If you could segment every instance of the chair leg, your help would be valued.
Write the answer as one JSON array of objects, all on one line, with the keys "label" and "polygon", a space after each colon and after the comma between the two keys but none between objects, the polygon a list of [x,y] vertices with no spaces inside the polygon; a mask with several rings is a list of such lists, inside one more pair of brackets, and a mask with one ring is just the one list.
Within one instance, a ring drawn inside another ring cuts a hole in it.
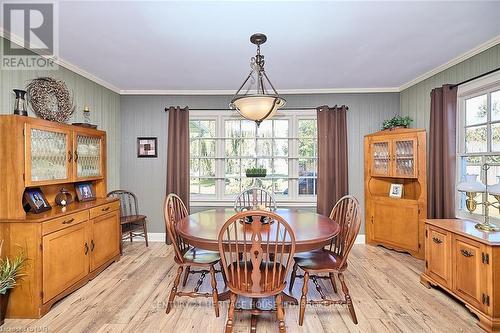
[{"label": "chair leg", "polygon": [[338,292],[337,286],[335,280],[335,276],[334,274],[330,272],[329,275],[332,286],[335,293],[339,293]]},{"label": "chair leg", "polygon": [[303,283],[302,294],[300,302],[299,317],[299,326],[303,325],[305,310],[306,305],[307,301],[308,286],[309,274],[310,273],[306,272],[304,274],[304,279]]},{"label": "chair leg", "polygon": [[237,295],[231,292],[230,298],[230,302],[228,312],[228,318],[226,323],[225,332],[226,333],[232,333],[233,329],[233,324],[235,308],[237,297]]},{"label": "chair leg", "polygon": [[286,332],[286,328],[284,318],[285,320],[285,315],[283,305],[282,295],[280,294],[279,293],[276,297],[276,306],[277,316],[279,323],[279,331],[280,333],[284,333]]},{"label": "chair leg", "polygon": [[180,281],[181,275],[183,271],[183,266],[179,266],[177,272],[174,282],[168,301],[166,311],[167,315],[169,313],[172,307],[174,299],[177,293],[177,289]]},{"label": "chair leg", "polygon": [[338,277],[342,287],[342,290],[345,296],[345,299],[347,303],[350,313],[352,319],[354,323],[354,324],[358,324],[357,318],[356,315],[351,297],[347,286],[345,282],[344,276],[342,272],[338,272]]},{"label": "chair leg", "polygon": [[182,284],[183,287],[185,287],[190,273],[190,266],[187,266],[186,269],[185,273],[184,271],[184,276]]},{"label": "chair leg", "polygon": [[290,281],[289,292],[292,292],[293,286],[296,278],[297,268],[298,270],[298,265],[299,264],[295,263],[294,264],[291,275]]},{"label": "chair leg", "polygon": [[210,265],[211,283],[213,299],[214,304],[215,312],[216,317],[219,317],[219,310],[218,295],[217,286],[215,269],[213,265],[211,267]]},{"label": "chair leg", "polygon": [[147,223],[145,219],[143,222],[143,229],[144,235],[146,246],[147,248],[148,246],[148,242],[147,227]]},{"label": "chair leg", "polygon": [[[250,333],[256,333],[257,331],[257,315],[253,314],[251,316],[251,320]],[[257,300],[256,298],[252,298],[252,310],[258,309],[257,308]]]},{"label": "chair leg", "polygon": [[131,244],[133,241],[133,236],[132,231],[129,231],[129,236]]}]

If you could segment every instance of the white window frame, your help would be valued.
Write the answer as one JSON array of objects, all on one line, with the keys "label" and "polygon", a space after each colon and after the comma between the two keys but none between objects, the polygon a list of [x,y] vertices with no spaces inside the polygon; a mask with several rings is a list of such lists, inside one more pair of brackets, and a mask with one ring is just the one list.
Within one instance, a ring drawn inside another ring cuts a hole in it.
[{"label": "white window frame", "polygon": [[[472,98],[482,95],[487,94],[487,105],[491,107],[491,97],[490,93],[500,90],[500,72],[496,72],[481,78],[477,79],[465,84],[459,86],[457,92],[457,105],[458,109],[457,120],[457,140],[456,145],[457,149],[456,160],[456,184],[462,181],[461,166],[461,159],[465,156],[476,156],[481,157],[484,162],[486,156],[499,156],[500,152],[491,152],[490,133],[491,128],[490,124],[500,123],[497,121],[491,122],[489,108],[487,115],[487,152],[475,153],[465,153],[465,122],[466,100]],[[484,219],[483,214],[474,213],[470,213],[466,210],[461,210],[460,205],[463,194],[455,190],[455,213],[457,218],[471,219],[482,222]],[[495,217],[490,216],[490,220],[496,223],[500,223],[500,219]],[[478,195],[477,199],[482,201],[487,197],[484,193],[481,199]],[[484,170],[479,176],[482,182],[484,179]],[[481,212],[484,212],[484,206],[480,205]],[[482,123],[476,126],[485,125]]]},{"label": "white window frame", "polygon": [[[225,156],[217,156],[217,152],[225,153],[225,133],[224,120],[239,120],[244,119],[235,111],[227,111],[199,110],[190,112],[190,120],[216,120],[216,129],[215,138],[216,142],[215,173],[216,188],[215,199],[214,195],[190,194],[190,205],[193,207],[219,206],[224,207],[233,205],[236,195],[226,195],[224,192],[224,186],[217,186],[217,182],[224,182],[224,178],[217,175],[225,175],[224,162]],[[316,207],[317,195],[298,195],[298,174],[299,170],[298,141],[298,121],[308,119],[316,119],[316,110],[287,110],[277,112],[273,119],[289,119],[289,132],[288,136],[289,142],[289,196],[284,196],[276,195],[276,199],[279,204],[290,207]]]}]

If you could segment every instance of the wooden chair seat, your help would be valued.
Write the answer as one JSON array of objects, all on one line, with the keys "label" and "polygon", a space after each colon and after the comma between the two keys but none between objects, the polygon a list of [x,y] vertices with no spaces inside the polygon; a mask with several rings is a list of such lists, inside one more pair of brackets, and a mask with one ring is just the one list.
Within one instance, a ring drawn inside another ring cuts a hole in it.
[{"label": "wooden chair seat", "polygon": [[[259,267],[260,271],[260,274],[263,278],[260,279],[260,289],[265,290],[270,289],[271,285],[277,282],[269,278],[266,279],[264,275],[266,274],[266,265],[267,267],[267,273],[270,278],[274,275],[280,277],[279,284],[282,284],[284,289],[285,284],[286,272],[286,268],[279,263],[274,264],[271,262],[261,262]],[[231,276],[234,269],[234,280],[239,281],[240,285],[246,289],[251,289],[252,285],[252,280],[253,266],[251,261],[247,261],[246,266],[247,268],[245,273],[245,262],[235,262],[229,265],[227,270]],[[235,266],[239,265],[240,268],[239,273]],[[281,269],[281,272],[278,271]]]},{"label": "wooden chair seat", "polygon": [[191,247],[185,252],[183,256],[184,260],[184,264],[194,265],[198,264],[203,265],[211,265],[215,264],[220,260],[220,256],[218,252],[200,249],[195,247]]},{"label": "wooden chair seat", "polygon": [[144,215],[132,215],[128,216],[124,216],[120,217],[120,223],[123,224],[136,223],[134,222],[144,221],[147,217]]},{"label": "wooden chair seat", "polygon": [[338,267],[341,265],[347,265],[342,263],[342,258],[338,255],[332,252],[325,249],[320,249],[312,251],[301,253],[296,254],[293,258],[295,262],[301,269],[305,271],[316,272],[327,272],[333,270],[343,270],[345,267]]}]

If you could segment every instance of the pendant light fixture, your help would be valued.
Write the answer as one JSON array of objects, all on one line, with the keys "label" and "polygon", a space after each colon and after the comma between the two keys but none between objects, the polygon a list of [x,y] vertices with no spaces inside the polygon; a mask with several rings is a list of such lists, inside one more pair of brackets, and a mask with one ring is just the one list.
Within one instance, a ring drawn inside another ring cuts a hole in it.
[{"label": "pendant light fixture", "polygon": [[[286,101],[278,93],[270,81],[264,69],[264,57],[260,52],[260,45],[266,42],[267,38],[265,34],[257,33],[250,37],[251,43],[257,45],[257,52],[256,56],[251,58],[251,64],[250,62],[251,71],[232,99],[230,105],[231,108],[236,110],[245,118],[256,122],[258,127],[264,119],[269,119],[275,114],[277,110],[285,105]],[[268,90],[269,86],[272,90],[269,94]]]}]

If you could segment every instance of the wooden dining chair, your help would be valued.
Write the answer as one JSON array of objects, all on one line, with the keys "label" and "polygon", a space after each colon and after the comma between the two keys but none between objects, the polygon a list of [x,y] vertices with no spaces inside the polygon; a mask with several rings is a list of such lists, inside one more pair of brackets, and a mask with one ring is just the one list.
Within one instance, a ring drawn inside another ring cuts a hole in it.
[{"label": "wooden dining chair", "polygon": [[146,247],[148,247],[147,222],[147,216],[139,214],[139,210],[138,201],[136,195],[130,191],[122,190],[115,190],[107,194],[107,197],[112,197],[119,198],[120,202],[120,222],[121,226],[122,240],[129,238],[131,243],[135,236],[143,237],[145,240]]},{"label": "wooden dining chair", "polygon": [[[306,304],[320,304],[324,305],[341,304],[347,305],[352,319],[355,324],[358,323],[353,304],[345,279],[343,272],[347,269],[347,261],[349,253],[354,243],[360,227],[361,222],[359,202],[355,197],[348,195],[341,198],[335,205],[329,217],[335,222],[339,223],[340,229],[339,234],[333,239],[328,247],[310,252],[298,253],[294,258],[294,264],[291,276],[289,290],[291,292],[294,284],[295,278],[300,277],[304,279],[300,303],[299,320],[299,326],[303,325]],[[337,293],[335,278],[336,273],[340,282],[344,296],[344,300],[333,300],[327,298],[318,282],[318,279],[329,279],[331,283],[335,293]],[[307,302],[308,283],[310,278],[313,282],[319,294],[322,300],[311,300]],[[304,272],[304,275],[296,275],[297,268],[301,268]],[[328,273],[328,276],[322,276],[316,275]]]},{"label": "wooden dining chair", "polygon": [[[217,291],[216,273],[221,271],[214,268],[215,265],[220,262],[220,256],[217,252],[200,249],[189,245],[179,236],[176,230],[176,225],[180,220],[188,215],[186,207],[182,200],[175,194],[170,193],[167,197],[164,204],[164,216],[168,234],[172,242],[174,250],[174,260],[178,265],[177,273],[170,293],[166,310],[167,315],[171,311],[174,300],[176,296],[185,296],[194,298],[199,297],[212,297],[213,299],[216,317],[219,317],[218,290]],[[186,292],[178,291],[178,287],[184,268],[186,269],[183,281],[183,286],[185,286],[190,274],[201,274],[192,292]],[[211,280],[212,293],[200,293],[199,290],[207,274],[210,274]],[[199,268],[199,270],[191,270],[191,267]]]},{"label": "wooden dining chair", "polygon": [[[266,311],[275,311],[279,322],[279,332],[285,332],[283,301],[281,294],[286,285],[286,279],[295,250],[295,238],[293,230],[282,217],[274,213],[266,211],[247,211],[238,213],[227,220],[220,230],[218,238],[218,245],[222,264],[227,280],[227,286],[230,291],[230,302],[225,332],[231,333],[233,329],[235,311],[245,311],[241,309],[236,309],[237,296],[243,296],[253,299],[252,308],[246,311],[250,311],[252,315],[252,332],[256,332],[256,315]],[[276,310],[270,310],[258,309],[256,305],[256,299],[274,296],[276,301]]]},{"label": "wooden dining chair", "polygon": [[234,209],[239,212],[257,209],[265,207],[267,209],[271,211],[275,211],[277,207],[276,202],[274,195],[270,192],[262,188],[256,187],[252,187],[254,188],[249,188],[241,192],[236,198],[234,204]]}]

